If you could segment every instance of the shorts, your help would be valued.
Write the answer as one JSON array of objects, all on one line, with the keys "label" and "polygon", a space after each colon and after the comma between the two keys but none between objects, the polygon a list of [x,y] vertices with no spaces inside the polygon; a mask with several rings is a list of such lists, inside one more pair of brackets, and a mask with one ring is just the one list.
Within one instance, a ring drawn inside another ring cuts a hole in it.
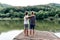
[{"label": "shorts", "polygon": [[24,29],[28,29],[28,24],[24,24]]},{"label": "shorts", "polygon": [[34,29],[33,30],[35,29],[35,25],[30,24],[30,29]]}]

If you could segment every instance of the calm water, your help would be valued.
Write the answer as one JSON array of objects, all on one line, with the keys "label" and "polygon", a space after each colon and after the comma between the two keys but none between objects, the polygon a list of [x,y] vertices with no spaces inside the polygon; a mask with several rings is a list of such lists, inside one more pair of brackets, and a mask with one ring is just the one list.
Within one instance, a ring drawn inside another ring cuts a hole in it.
[{"label": "calm water", "polygon": [[0,34],[0,40],[14,40],[12,39],[20,33],[24,31],[22,30],[11,30],[13,31],[3,32]]},{"label": "calm water", "polygon": [[[20,33],[24,31],[22,30],[13,30],[6,32],[2,32],[0,35],[0,40],[14,40],[12,39]],[[60,37],[60,32],[58,33],[53,33],[57,36]]]}]

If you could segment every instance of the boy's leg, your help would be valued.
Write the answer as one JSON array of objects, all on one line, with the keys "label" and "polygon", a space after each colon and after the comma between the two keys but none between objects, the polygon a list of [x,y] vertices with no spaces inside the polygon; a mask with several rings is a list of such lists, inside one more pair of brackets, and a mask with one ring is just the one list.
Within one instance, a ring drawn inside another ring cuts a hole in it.
[{"label": "boy's leg", "polygon": [[24,35],[26,35],[26,28],[24,23]]},{"label": "boy's leg", "polygon": [[28,24],[25,24],[24,31],[25,36],[28,36]]},{"label": "boy's leg", "polygon": [[31,23],[30,28],[30,35],[34,35],[34,27]]},{"label": "boy's leg", "polygon": [[28,37],[28,23],[26,26],[26,34]]},{"label": "boy's leg", "polygon": [[24,29],[24,34],[26,37],[26,29]]},{"label": "boy's leg", "polygon": [[32,33],[32,29],[30,29],[30,36]]},{"label": "boy's leg", "polygon": [[31,23],[30,26],[30,36],[31,34],[31,30],[32,32],[31,27]]},{"label": "boy's leg", "polygon": [[33,28],[32,33],[33,36],[35,33]]},{"label": "boy's leg", "polygon": [[26,31],[26,35],[28,36],[28,28]]},{"label": "boy's leg", "polygon": [[35,26],[34,28],[35,25],[31,25],[33,26],[32,29],[32,35],[34,35],[35,31],[34,30]]},{"label": "boy's leg", "polygon": [[30,31],[30,35],[34,35],[34,30],[32,28]]}]

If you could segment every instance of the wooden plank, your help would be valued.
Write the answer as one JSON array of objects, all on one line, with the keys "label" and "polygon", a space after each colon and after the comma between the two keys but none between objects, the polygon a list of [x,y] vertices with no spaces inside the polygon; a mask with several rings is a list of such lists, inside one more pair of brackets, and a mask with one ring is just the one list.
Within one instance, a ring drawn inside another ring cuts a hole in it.
[{"label": "wooden plank", "polygon": [[60,40],[60,38],[59,38],[51,32],[45,31],[39,31],[35,30],[35,35],[33,36],[24,36],[24,33],[23,32],[15,37],[13,40]]}]

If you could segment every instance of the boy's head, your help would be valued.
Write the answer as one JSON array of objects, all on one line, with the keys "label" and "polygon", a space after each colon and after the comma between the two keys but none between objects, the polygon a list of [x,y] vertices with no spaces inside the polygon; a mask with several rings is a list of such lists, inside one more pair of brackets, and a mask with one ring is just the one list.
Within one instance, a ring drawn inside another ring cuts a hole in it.
[{"label": "boy's head", "polygon": [[28,15],[28,12],[26,10],[25,15]]},{"label": "boy's head", "polygon": [[34,12],[32,11],[31,15],[34,15]]}]

